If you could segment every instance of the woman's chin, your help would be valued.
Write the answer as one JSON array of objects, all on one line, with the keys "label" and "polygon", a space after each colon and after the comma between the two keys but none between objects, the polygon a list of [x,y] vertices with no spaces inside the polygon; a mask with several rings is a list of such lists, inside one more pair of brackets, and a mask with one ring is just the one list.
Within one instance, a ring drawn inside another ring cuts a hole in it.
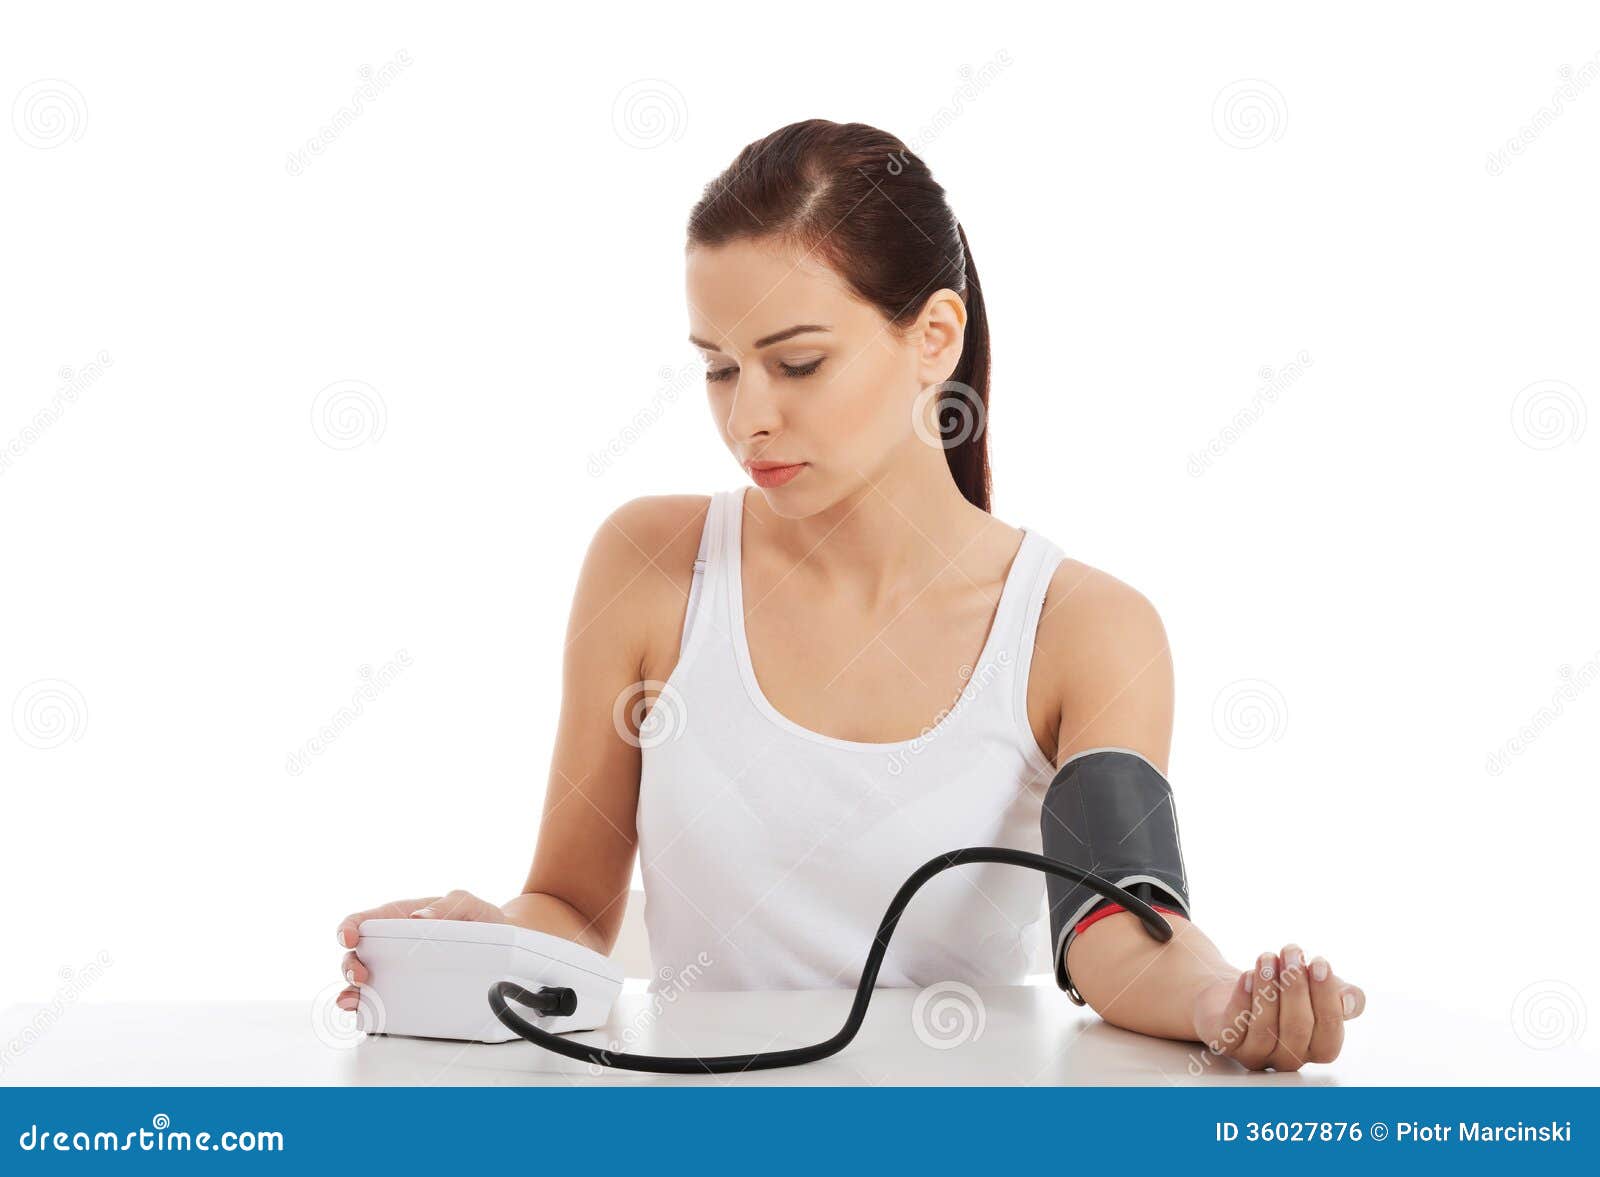
[{"label": "woman's chin", "polygon": [[800,476],[780,486],[756,486],[771,512],[778,517],[796,520],[806,518],[825,510],[835,497],[826,493],[827,488],[819,483],[814,470],[808,467]]},{"label": "woman's chin", "polygon": [[772,514],[781,518],[795,520],[805,518],[817,513],[817,508],[813,507],[808,496],[794,492],[787,487],[773,488],[757,488]]},{"label": "woman's chin", "polygon": [[859,503],[861,492],[869,487],[864,484],[856,486],[846,486],[809,479],[816,472],[808,469],[808,486],[793,485],[771,489],[757,488],[773,516],[788,520],[801,520],[835,512],[847,513]]}]

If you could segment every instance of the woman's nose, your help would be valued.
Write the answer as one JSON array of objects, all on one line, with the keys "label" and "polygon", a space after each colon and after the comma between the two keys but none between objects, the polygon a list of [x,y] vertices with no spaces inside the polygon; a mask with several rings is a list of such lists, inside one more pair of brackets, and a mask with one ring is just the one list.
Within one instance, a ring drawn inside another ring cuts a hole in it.
[{"label": "woman's nose", "polygon": [[726,426],[730,439],[745,444],[754,444],[777,432],[781,424],[781,415],[771,388],[759,375],[750,379],[740,372],[728,407]]}]

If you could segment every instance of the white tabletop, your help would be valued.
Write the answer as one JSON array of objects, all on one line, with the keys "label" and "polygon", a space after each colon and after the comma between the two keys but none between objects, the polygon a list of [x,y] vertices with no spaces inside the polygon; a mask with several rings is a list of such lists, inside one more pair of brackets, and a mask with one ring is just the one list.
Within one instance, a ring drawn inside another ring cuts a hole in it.
[{"label": "white tabletop", "polygon": [[[1519,1036],[1512,1025],[1370,991],[1367,1012],[1350,1026],[1342,1058],[1290,1074],[1250,1073],[1226,1059],[1205,1062],[1198,1045],[1150,1038],[1111,1026],[1049,985],[981,990],[981,1005],[951,1004],[943,1022],[912,989],[878,989],[858,1037],[838,1055],[799,1067],[727,1075],[663,1076],[591,1068],[520,1041],[493,1045],[362,1035],[350,1029],[351,1016],[331,1009],[327,999],[281,1002],[72,1004],[65,1007],[13,1006],[0,1015],[0,1085],[495,1085],[588,1084],[1067,1085],[1589,1085],[1600,1083],[1600,1055],[1579,1041],[1550,1046]],[[843,1021],[852,997],[850,990],[774,992],[683,992],[670,1002],[624,992],[606,1030],[573,1036],[581,1040],[654,1055],[744,1053],[810,1044],[830,1036]]]}]

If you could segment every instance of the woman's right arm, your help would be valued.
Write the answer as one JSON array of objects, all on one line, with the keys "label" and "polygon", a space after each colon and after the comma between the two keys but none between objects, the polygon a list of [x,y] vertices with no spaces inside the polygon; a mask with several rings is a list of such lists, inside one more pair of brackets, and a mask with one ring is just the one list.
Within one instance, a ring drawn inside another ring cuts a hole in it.
[{"label": "woman's right arm", "polygon": [[[653,676],[666,678],[663,635],[678,636],[699,532],[693,521],[704,518],[705,496],[637,498],[615,511],[597,530],[582,566],[568,622],[562,674],[562,699],[551,769],[533,861],[521,894],[498,906],[464,891],[397,901],[344,917],[337,932],[340,945],[348,949],[341,968],[354,987],[370,979],[359,955],[359,923],[368,918],[430,918],[513,923],[575,941],[608,954],[620,930],[630,886],[636,842],[635,822],[640,772],[636,704],[655,695],[641,685]],[[355,1009],[359,994],[353,986],[339,995],[339,1005]]]}]

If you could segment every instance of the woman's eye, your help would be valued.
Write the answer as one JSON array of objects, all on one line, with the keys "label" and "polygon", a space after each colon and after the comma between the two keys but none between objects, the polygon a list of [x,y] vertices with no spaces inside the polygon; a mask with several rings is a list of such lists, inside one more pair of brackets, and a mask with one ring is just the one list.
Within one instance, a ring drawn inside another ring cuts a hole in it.
[{"label": "woman's eye", "polygon": [[[825,357],[821,357],[797,366],[779,361],[778,366],[783,375],[789,378],[803,378],[814,374],[821,366]],[[732,378],[738,371],[737,366],[720,369],[711,369],[706,372],[706,381],[711,382],[721,382]]]}]

